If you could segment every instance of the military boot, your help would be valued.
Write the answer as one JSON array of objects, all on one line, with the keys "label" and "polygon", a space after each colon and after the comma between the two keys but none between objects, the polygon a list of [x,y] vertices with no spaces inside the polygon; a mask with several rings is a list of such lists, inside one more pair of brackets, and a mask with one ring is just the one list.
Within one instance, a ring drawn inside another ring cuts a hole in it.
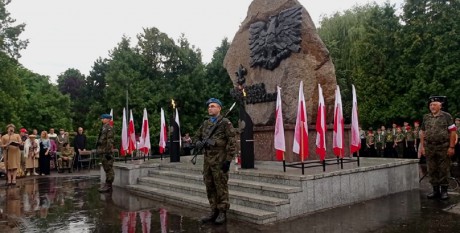
[{"label": "military boot", "polygon": [[226,212],[224,211],[220,211],[218,216],[217,217],[214,222],[216,224],[220,224],[218,225],[225,223],[226,221]]},{"label": "military boot", "polygon": [[440,189],[440,187],[438,186],[433,186],[433,192],[427,195],[428,200],[429,199],[432,199],[437,198],[441,196]]},{"label": "military boot", "polygon": [[101,188],[97,190],[101,193],[104,193],[112,191],[112,185],[113,184],[107,183]]},{"label": "military boot", "polygon": [[218,209],[214,209],[207,215],[203,216],[200,220],[201,223],[213,222],[218,217],[219,213]]},{"label": "military boot", "polygon": [[440,197],[441,200],[447,200],[449,198],[448,193],[448,186],[441,186],[441,190]]}]

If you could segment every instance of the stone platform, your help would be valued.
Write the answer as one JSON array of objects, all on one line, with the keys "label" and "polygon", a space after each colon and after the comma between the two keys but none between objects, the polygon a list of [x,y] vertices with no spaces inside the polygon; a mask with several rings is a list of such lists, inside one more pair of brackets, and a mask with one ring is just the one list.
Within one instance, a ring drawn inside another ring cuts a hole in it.
[{"label": "stone platform", "polygon": [[[324,173],[321,167],[305,169],[305,175],[301,175],[301,169],[287,168],[287,173],[283,172],[282,162],[255,162],[255,169],[240,169],[232,163],[229,185],[229,190],[231,206],[227,216],[231,218],[258,224],[264,224],[292,218],[322,210],[348,205],[396,193],[419,188],[419,174],[417,160],[369,158],[361,158],[360,167],[355,163],[344,163],[344,169],[340,169],[337,165],[328,165]],[[125,188],[130,192],[152,199],[181,206],[185,208],[208,210],[209,206],[201,174],[202,168],[202,155],[195,166],[190,163],[190,157],[181,157],[181,163],[170,163],[169,159],[161,160],[157,159],[148,161],[119,162],[114,165],[116,175],[114,185]],[[104,173],[101,169],[101,181],[105,180]]]}]

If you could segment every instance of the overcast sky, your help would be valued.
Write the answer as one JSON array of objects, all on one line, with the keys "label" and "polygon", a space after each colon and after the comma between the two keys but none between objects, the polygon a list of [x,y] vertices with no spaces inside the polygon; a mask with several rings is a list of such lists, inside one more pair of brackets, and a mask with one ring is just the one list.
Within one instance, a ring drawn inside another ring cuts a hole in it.
[{"label": "overcast sky", "polygon": [[[21,52],[20,62],[27,68],[37,73],[50,76],[52,81],[56,80],[57,76],[69,68],[75,68],[87,76],[97,57],[107,58],[110,50],[114,49],[124,34],[131,38],[133,47],[137,42],[136,35],[142,32],[143,28],[155,27],[176,41],[183,32],[190,43],[201,49],[204,63],[210,62],[213,52],[225,36],[231,40],[239,27],[240,23],[245,19],[251,0],[101,0],[13,0],[6,8],[18,23],[25,23],[26,27],[21,36],[22,39],[29,39],[30,43],[26,49]],[[357,4],[363,4],[374,1],[364,0],[298,0],[306,8],[316,25],[321,16],[348,9]],[[403,0],[390,0],[388,1],[399,7]],[[387,0],[376,0],[380,5]]]}]

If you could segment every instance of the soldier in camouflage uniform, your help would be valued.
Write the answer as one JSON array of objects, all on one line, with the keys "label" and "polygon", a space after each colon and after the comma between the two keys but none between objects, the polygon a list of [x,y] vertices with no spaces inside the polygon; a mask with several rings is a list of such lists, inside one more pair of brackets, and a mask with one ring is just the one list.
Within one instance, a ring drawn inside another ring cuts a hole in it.
[{"label": "soldier in camouflage uniform", "polygon": [[376,146],[377,154],[378,157],[382,157],[384,156],[385,142],[385,131],[381,131],[383,130],[380,128],[378,128],[375,137],[375,142]]},{"label": "soldier in camouflage uniform", "polygon": [[442,102],[438,97],[431,97],[429,106],[431,113],[424,115],[420,136],[421,142],[420,152],[427,157],[428,175],[431,177],[430,182],[433,187],[433,192],[427,195],[428,199],[437,198],[444,200],[448,199],[448,195],[447,191],[448,187],[448,179],[450,175],[450,170],[451,160],[449,157],[454,155],[455,142],[456,138],[456,127],[450,114],[441,110]]},{"label": "soldier in camouflage uniform", "polygon": [[376,155],[375,140],[375,136],[373,131],[372,128],[370,128],[366,137],[367,155],[371,157],[377,156]]},{"label": "soldier in camouflage uniform", "polygon": [[396,132],[395,136],[394,137],[394,147],[397,153],[397,157],[399,158],[403,158],[404,153],[404,149],[405,135],[402,130],[400,126],[398,126]]},{"label": "soldier in camouflage uniform", "polygon": [[406,154],[407,158],[416,158],[415,141],[415,136],[413,131],[412,130],[411,126],[407,126],[406,129],[405,137],[406,149]]},{"label": "soldier in camouflage uniform", "polygon": [[101,160],[104,171],[106,174],[106,180],[105,185],[98,190],[100,192],[108,192],[112,191],[112,184],[114,180],[114,173],[113,166],[114,160],[112,154],[113,145],[114,141],[114,132],[113,128],[109,123],[112,118],[112,116],[108,114],[102,114],[101,119],[103,125],[100,131],[97,143],[97,153]]},{"label": "soldier in camouflage uniform", "polygon": [[455,120],[455,124],[457,128],[456,133],[456,139],[455,150],[455,154],[452,160],[453,161],[455,166],[458,166],[458,162],[460,162],[460,128],[460,118],[456,118]]},{"label": "soldier in camouflage uniform", "polygon": [[[222,104],[218,99],[212,98],[207,101],[209,119],[205,120],[195,135],[196,148],[204,147],[203,153],[204,155],[203,174],[207,195],[211,209],[211,213],[201,218],[201,223],[212,222],[219,224],[226,222],[226,211],[230,208],[228,189],[229,170],[231,162],[237,152],[235,134],[235,130],[229,120],[220,115]],[[211,136],[212,127],[217,124],[216,129]]]},{"label": "soldier in camouflage uniform", "polygon": [[395,157],[396,151],[395,153],[394,144],[394,136],[391,128],[388,128],[386,133],[385,136],[385,156],[389,158],[391,158]]}]

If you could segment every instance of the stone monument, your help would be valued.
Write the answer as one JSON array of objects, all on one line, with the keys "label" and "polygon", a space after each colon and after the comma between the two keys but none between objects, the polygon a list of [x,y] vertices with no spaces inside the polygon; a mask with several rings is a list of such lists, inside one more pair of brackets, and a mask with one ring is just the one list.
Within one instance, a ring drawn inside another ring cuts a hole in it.
[{"label": "stone monument", "polygon": [[[246,111],[251,118],[254,125],[254,142],[256,160],[274,160],[273,138],[275,115],[276,87],[281,86],[282,92],[283,114],[286,134],[286,162],[298,161],[298,156],[292,154],[293,129],[295,124],[297,108],[299,83],[303,81],[306,102],[308,121],[312,128],[309,132],[310,143],[310,157],[314,157],[314,139],[316,135],[313,125],[316,121],[316,113],[318,102],[318,83],[322,87],[327,109],[327,123],[333,123],[334,92],[336,87],[335,70],[329,52],[319,36],[308,12],[297,0],[254,0],[249,7],[247,15],[234,37],[231,45],[224,60],[224,64],[235,86],[232,94],[244,98]],[[245,69],[244,81],[237,73]],[[243,88],[246,96],[242,97]],[[329,135],[329,146],[332,140]]]}]

